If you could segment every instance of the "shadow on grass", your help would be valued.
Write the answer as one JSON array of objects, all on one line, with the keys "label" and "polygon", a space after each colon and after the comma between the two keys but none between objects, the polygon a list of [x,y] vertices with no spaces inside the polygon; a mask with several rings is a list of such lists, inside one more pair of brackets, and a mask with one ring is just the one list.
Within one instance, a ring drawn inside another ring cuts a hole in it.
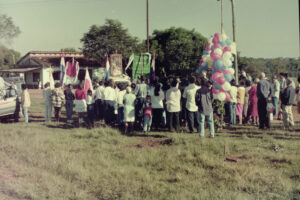
[{"label": "shadow on grass", "polygon": [[77,127],[71,124],[56,124],[55,122],[52,124],[50,124],[44,125],[49,128],[60,129],[72,129]]},{"label": "shadow on grass", "polygon": [[130,135],[127,136],[132,137],[138,137],[153,138],[166,138],[167,136],[156,134],[146,134],[142,133],[144,134],[134,133]]}]

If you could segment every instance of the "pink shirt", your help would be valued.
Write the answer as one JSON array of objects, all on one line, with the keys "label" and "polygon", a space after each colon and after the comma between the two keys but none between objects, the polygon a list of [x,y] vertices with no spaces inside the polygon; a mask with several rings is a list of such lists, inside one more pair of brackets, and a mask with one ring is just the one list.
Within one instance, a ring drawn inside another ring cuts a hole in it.
[{"label": "pink shirt", "polygon": [[85,90],[81,89],[77,89],[75,93],[75,96],[76,100],[85,100],[86,98],[86,94]]}]

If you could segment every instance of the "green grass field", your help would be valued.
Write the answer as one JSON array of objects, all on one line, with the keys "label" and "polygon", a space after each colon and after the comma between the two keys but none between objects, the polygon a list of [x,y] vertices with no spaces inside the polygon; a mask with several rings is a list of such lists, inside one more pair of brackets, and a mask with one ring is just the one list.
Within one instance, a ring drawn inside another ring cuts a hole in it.
[{"label": "green grass field", "polygon": [[[0,199],[8,200],[23,199],[54,199],[87,200],[99,199],[103,200],[116,199],[181,199],[274,199],[293,200],[300,199],[300,124],[297,125],[293,131],[282,131],[280,124],[274,125],[272,129],[264,132],[260,131],[255,127],[247,126],[238,127],[234,130],[224,130],[213,139],[206,138],[200,139],[196,134],[160,132],[153,132],[148,135],[139,133],[131,137],[123,136],[118,130],[100,127],[90,130],[65,126],[63,123],[49,123],[37,122],[26,124],[21,122],[13,124],[0,124]],[[33,100],[35,103],[31,111],[38,112],[42,111],[40,100]],[[238,162],[225,161],[226,157],[238,158]],[[224,145],[226,154],[224,156]]]}]

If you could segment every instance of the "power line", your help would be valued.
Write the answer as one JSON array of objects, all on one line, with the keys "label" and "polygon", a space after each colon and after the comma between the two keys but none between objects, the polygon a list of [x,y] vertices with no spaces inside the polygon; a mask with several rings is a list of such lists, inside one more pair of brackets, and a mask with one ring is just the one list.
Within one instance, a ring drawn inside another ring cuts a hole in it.
[{"label": "power line", "polygon": [[[0,3],[0,6],[3,7],[8,7],[25,6],[34,6],[46,4],[53,3],[67,3],[65,2],[74,3],[86,3],[94,1],[98,1],[99,3],[99,0],[29,0],[27,1],[17,1],[13,2],[11,1],[3,3]],[[100,1],[101,3],[101,0]]]}]

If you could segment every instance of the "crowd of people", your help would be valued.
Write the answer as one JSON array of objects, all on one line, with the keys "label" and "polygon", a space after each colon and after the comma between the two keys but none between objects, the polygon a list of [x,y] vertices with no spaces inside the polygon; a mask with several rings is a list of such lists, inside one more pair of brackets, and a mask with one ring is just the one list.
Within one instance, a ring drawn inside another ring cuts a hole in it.
[{"label": "crowd of people", "polygon": [[[94,121],[101,121],[101,124],[112,126],[120,126],[124,133],[128,135],[136,130],[145,132],[162,130],[167,129],[172,132],[179,132],[181,126],[187,126],[190,133],[198,132],[199,136],[204,137],[206,122],[209,128],[209,137],[213,138],[215,134],[213,103],[215,99],[212,90],[212,83],[206,76],[205,72],[198,77],[190,76],[188,79],[184,78],[171,77],[163,79],[157,78],[151,82],[142,76],[139,81],[130,85],[119,84],[115,84],[113,80],[96,82],[93,90],[85,90],[83,83],[74,91],[71,84],[62,87],[60,83],[56,83],[54,89],[50,89],[50,83],[45,83],[43,91],[43,95],[45,107],[45,121],[48,122],[52,120],[52,109],[54,109],[54,115],[55,121],[60,121],[60,115],[62,107],[65,106],[67,119],[66,123],[73,123],[74,115],[74,107],[78,117],[78,121],[79,126],[87,125],[88,128],[94,128]],[[295,96],[298,92],[298,101],[300,101],[299,85],[296,89],[295,83],[284,74],[280,74],[280,81],[274,75],[270,81],[262,72],[258,78],[253,79],[250,75],[242,72],[237,85],[231,80],[230,100],[224,104],[225,108],[225,113],[224,120],[231,128],[239,124],[249,124],[258,125],[260,129],[270,128],[270,122],[273,116],[274,118],[283,119],[285,129],[294,126],[292,107],[295,101]],[[26,122],[29,122],[28,113],[28,107],[30,107],[30,96],[24,83],[21,103],[23,110]],[[300,114],[300,103],[298,103],[298,111]]]}]

